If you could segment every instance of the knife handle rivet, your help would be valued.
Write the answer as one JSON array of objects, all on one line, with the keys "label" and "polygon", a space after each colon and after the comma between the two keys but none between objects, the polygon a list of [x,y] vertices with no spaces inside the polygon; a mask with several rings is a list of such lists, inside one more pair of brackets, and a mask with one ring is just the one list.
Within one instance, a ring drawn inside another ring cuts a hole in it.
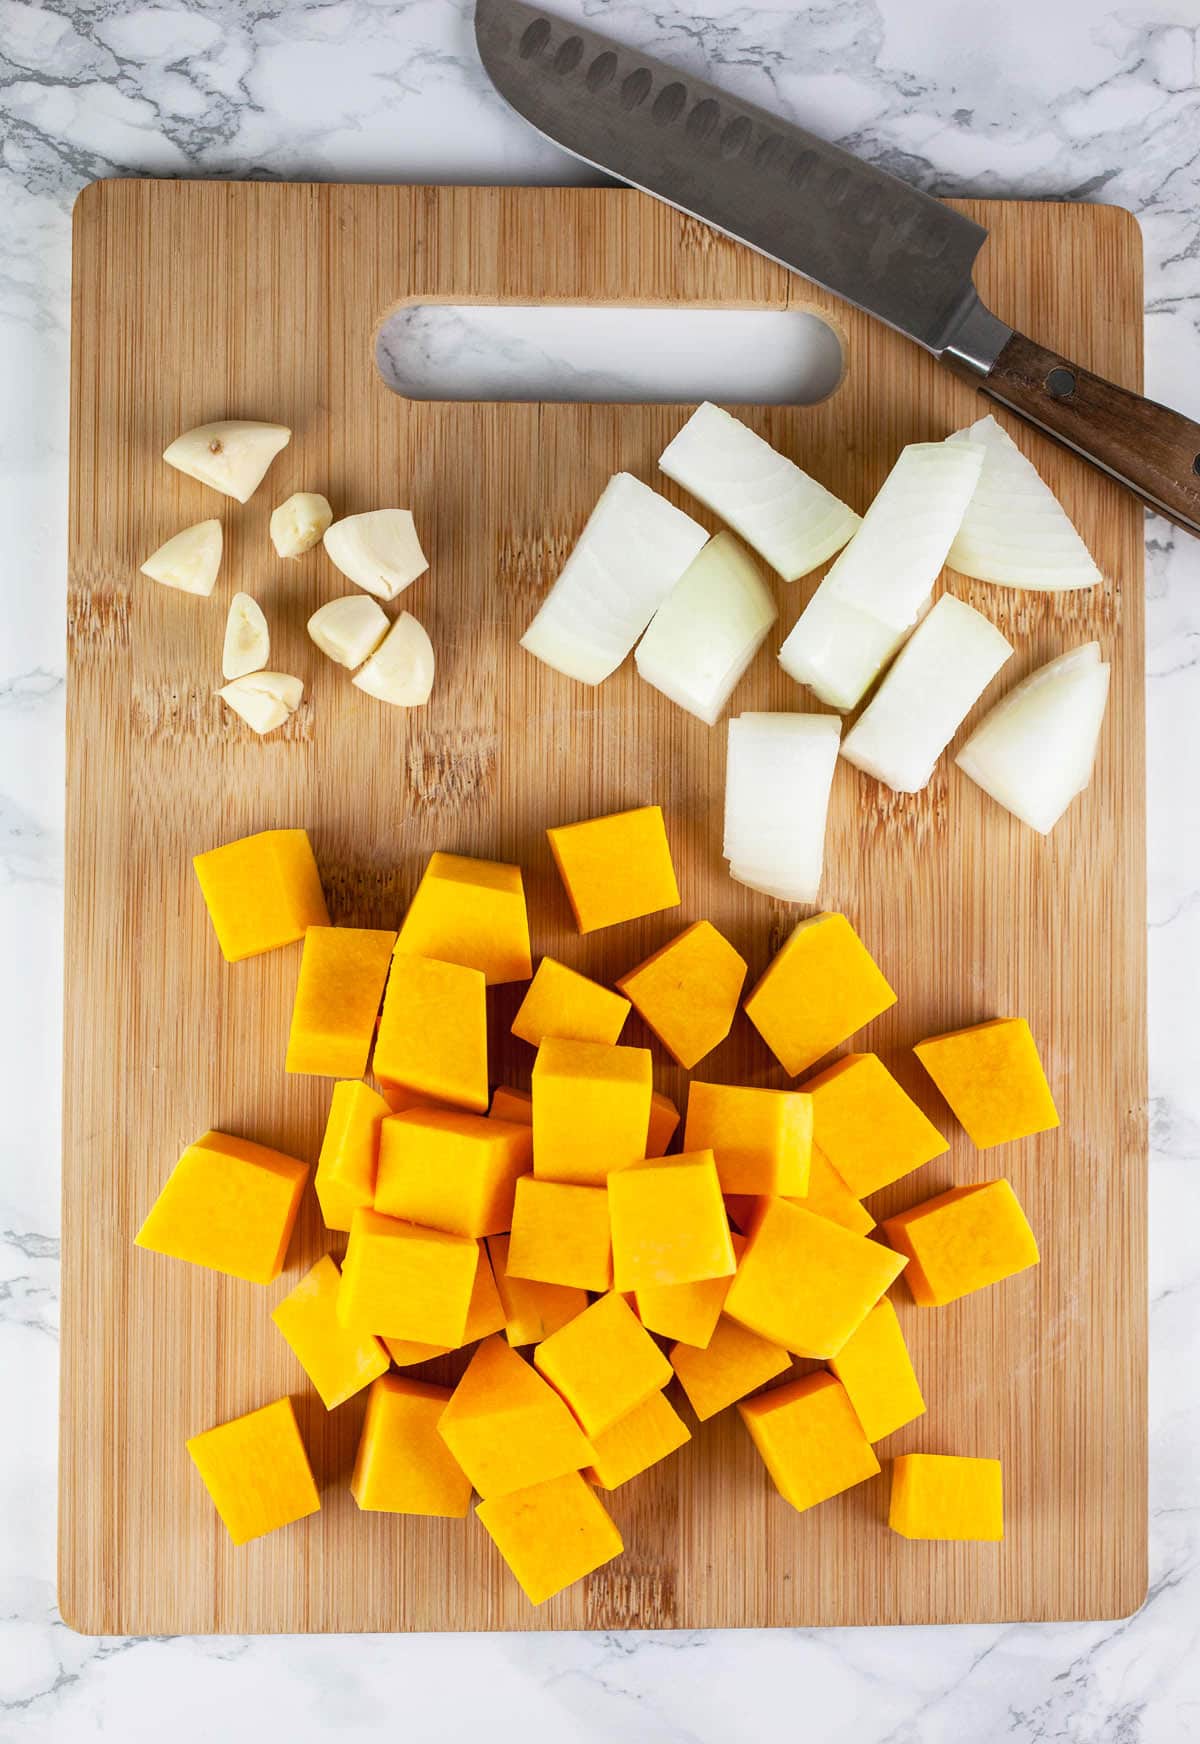
[{"label": "knife handle rivet", "polygon": [[1193,472],[1199,476],[1200,476],[1200,452],[1194,457],[1193,464]]},{"label": "knife handle rivet", "polygon": [[1051,370],[1045,378],[1044,385],[1050,394],[1057,399],[1069,398],[1076,390],[1076,376],[1070,369],[1060,366]]}]

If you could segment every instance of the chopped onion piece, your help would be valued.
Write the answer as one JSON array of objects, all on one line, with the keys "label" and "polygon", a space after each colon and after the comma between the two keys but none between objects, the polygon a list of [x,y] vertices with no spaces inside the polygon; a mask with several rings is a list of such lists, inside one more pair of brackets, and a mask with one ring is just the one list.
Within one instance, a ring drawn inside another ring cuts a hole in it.
[{"label": "chopped onion piece", "polygon": [[568,676],[589,684],[599,684],[622,664],[653,616],[709,537],[704,528],[630,473],[617,473],[606,486],[563,569],[521,640],[521,646],[540,660]]},{"label": "chopped onion piece", "polygon": [[283,725],[298,708],[303,696],[303,682],[296,676],[270,671],[260,671],[231,680],[217,692],[233,712],[261,735],[268,733]]},{"label": "chopped onion piece", "polygon": [[1050,487],[996,419],[989,415],[947,439],[950,446],[971,443],[984,446],[985,458],[978,484],[948,555],[948,564],[962,575],[1023,589],[1058,591],[1095,586],[1102,577],[1083,540]]},{"label": "chopped onion piece", "polygon": [[722,531],[707,543],[660,606],[635,651],[635,663],[642,678],[710,726],[715,723],[776,618],[777,608],[756,561],[732,533]]},{"label": "chopped onion piece", "polygon": [[395,599],[430,567],[418,540],[412,511],[388,508],[351,515],[330,524],[323,533],[324,548],[333,563],[349,580],[375,596],[387,600]]},{"label": "chopped onion piece", "polygon": [[753,712],[730,721],[727,758],[724,850],[733,878],[767,895],[794,902],[815,902],[820,886],[829,795],[840,739],[841,719],[830,715]]},{"label": "chopped onion piece", "polygon": [[825,577],[779,650],[779,662],[790,676],[811,688],[820,700],[842,711],[853,709],[903,643],[907,632],[896,630],[839,599],[832,591],[829,576]]},{"label": "chopped onion piece", "polygon": [[977,784],[1030,827],[1046,835],[1090,781],[1109,688],[1110,667],[1100,661],[1100,646],[1093,641],[1061,656],[1028,676],[994,706],[959,752],[955,763]]},{"label": "chopped onion piece", "polygon": [[874,698],[842,742],[841,753],[849,761],[899,792],[917,792],[928,784],[938,759],[968,712],[1014,650],[1000,631],[976,609],[950,595],[944,595],[933,607],[902,650]]},{"label": "chopped onion piece", "polygon": [[432,691],[435,672],[435,655],[429,636],[418,620],[411,613],[403,612],[395,621],[382,641],[351,680],[353,685],[380,701],[397,706],[414,707],[426,704]]},{"label": "chopped onion piece", "polygon": [[857,513],[744,424],[711,402],[699,407],[660,456],[660,468],[722,518],[787,581],[796,580],[829,559],[849,540],[860,523]]}]

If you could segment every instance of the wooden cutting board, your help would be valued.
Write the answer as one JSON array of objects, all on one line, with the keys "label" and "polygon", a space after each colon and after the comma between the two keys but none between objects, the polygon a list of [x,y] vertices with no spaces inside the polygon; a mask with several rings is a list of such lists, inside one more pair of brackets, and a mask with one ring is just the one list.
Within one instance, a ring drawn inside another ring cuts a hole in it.
[{"label": "wooden cutting board", "polygon": [[[631,192],[108,181],[87,189],[75,211],[71,459],[60,1605],[86,1633],[678,1627],[1114,1617],[1137,1606],[1146,1588],[1146,1199],[1142,513],[1117,487],[1016,427],[1101,562],[1104,587],[1057,598],[953,581],[1014,640],[1018,652],[987,699],[1062,648],[1099,636],[1114,677],[1096,780],[1048,841],[1021,827],[943,760],[926,792],[901,798],[841,764],[834,785],[823,904],[851,915],[900,997],[864,1036],[952,1136],[951,1153],[871,1202],[880,1217],[953,1184],[1009,1175],[1043,1244],[1041,1268],[947,1308],[922,1311],[894,1292],[930,1409],[883,1446],[1002,1457],[1008,1532],[1003,1546],[908,1543],[885,1529],[886,1475],[802,1516],[775,1494],[733,1411],[701,1427],[684,1452],[611,1497],[627,1554],[539,1611],[528,1606],[479,1525],[359,1515],[347,1491],[363,1400],[326,1415],[268,1314],[327,1244],[310,1194],[280,1283],[260,1289],[137,1250],[131,1238],[181,1149],[213,1125],[316,1159],[330,1084],[283,1073],[299,946],[230,967],[220,958],[189,863],[194,852],[271,825],[309,827],[337,922],[395,926],[432,848],[518,859],[526,877],[535,948],[610,979],[697,917],[711,917],[760,972],[800,914],[731,883],[721,860],[724,741],[625,670],[593,692],[523,656],[516,641],[612,470],[627,467],[715,526],[654,468],[686,409],[646,405],[407,403],[384,388],[372,364],[375,326],[401,300],[597,302],[815,309],[844,337],[845,379],[820,406],[744,412],[754,426],[862,510],[906,441],[937,439],[986,410],[974,393],[901,339],[699,224]],[[426,623],[438,651],[439,679],[429,708],[411,715],[366,700],[306,641],[306,616],[346,587],[322,554],[281,563],[266,539],[271,507],[299,488],[325,491],[340,514],[395,503],[413,508],[432,566],[402,601]],[[1128,387],[1141,385],[1140,234],[1124,212],[1082,205],[963,203],[993,233],[978,267],[981,292],[1002,317]],[[955,1128],[907,1050],[929,1033],[1008,1013],[1031,1019],[1063,1117],[1061,1132],[980,1155]],[[184,1449],[184,1438],[290,1391],[324,1492],[321,1515],[239,1550],[230,1545]],[[646,802],[663,805],[684,895],[680,911],[579,939],[542,835],[546,826]],[[259,742],[215,698],[225,610],[235,588],[255,593],[272,623],[272,664],[305,677],[307,703],[283,732]],[[226,415],[287,421],[296,435],[249,506],[238,506],[161,465],[162,447],[186,427]],[[211,601],[174,594],[139,577],[138,565],[169,533],[217,513],[227,556]],[[785,1080],[744,1017],[700,1075],[778,1085]],[[735,694],[736,710],[812,706],[772,659],[776,635]],[[519,987],[493,995],[493,1079],[527,1084],[532,1052],[507,1034]],[[783,634],[813,591],[777,584]],[[679,1099],[685,1082],[655,1046],[656,1083]]]}]

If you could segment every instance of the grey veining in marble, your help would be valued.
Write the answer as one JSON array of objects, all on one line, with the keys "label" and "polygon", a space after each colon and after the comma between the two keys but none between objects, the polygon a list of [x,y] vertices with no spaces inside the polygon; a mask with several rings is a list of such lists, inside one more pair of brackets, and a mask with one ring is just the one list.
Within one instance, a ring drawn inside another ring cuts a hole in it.
[{"label": "grey veining in marble", "polygon": [[[56,1620],[53,1584],[64,566],[70,205],[94,176],[132,174],[462,181],[578,181],[586,174],[510,117],[477,68],[464,0],[195,0],[143,6],[128,0],[0,0],[0,801],[0,959],[6,992],[0,1062],[6,1129],[0,1171],[0,1396],[6,1403],[0,1438],[0,1743],[239,1739],[457,1740],[717,1744],[803,1738],[815,1744],[1182,1744],[1200,1737],[1200,1413],[1196,1385],[1200,1340],[1200,1087],[1195,1006],[1200,944],[1200,545],[1150,521],[1148,658],[1152,1135],[1152,1585],[1145,1609],[1131,1620],[1066,1627],[654,1636],[88,1641]],[[792,1],[562,0],[560,7],[821,131],[933,191],[1107,200],[1136,211],[1146,236],[1148,389],[1200,416],[1200,0],[859,0],[795,5]]]}]

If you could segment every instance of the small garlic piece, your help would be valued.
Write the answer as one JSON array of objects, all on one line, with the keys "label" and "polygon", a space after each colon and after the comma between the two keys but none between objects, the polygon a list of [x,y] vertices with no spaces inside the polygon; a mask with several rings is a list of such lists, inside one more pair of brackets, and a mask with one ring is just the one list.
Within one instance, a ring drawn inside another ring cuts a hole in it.
[{"label": "small garlic piece", "polygon": [[141,572],[164,585],[200,596],[210,596],[213,590],[221,561],[223,542],[222,528],[219,520],[210,519],[187,528],[170,538],[141,565]]},{"label": "small garlic piece", "polygon": [[263,670],[266,666],[270,652],[270,640],[267,622],[259,605],[250,595],[239,591],[232,598],[226,625],[222,661],[223,676],[229,681]]},{"label": "small garlic piece", "polygon": [[375,698],[386,703],[411,707],[426,704],[432,689],[435,666],[434,651],[427,633],[415,617],[405,611],[395,622],[380,646],[352,680],[354,685]]},{"label": "small garlic piece", "polygon": [[389,619],[373,598],[361,593],[332,600],[317,610],[308,621],[308,633],[318,648],[337,663],[352,670],[370,656],[389,632]]},{"label": "small garlic piece", "polygon": [[311,549],[320,541],[332,522],[332,507],[321,493],[297,492],[279,505],[272,513],[269,525],[270,537],[279,556],[285,558],[297,558]]},{"label": "small garlic piece", "polygon": [[385,600],[393,599],[427,570],[428,564],[420,545],[410,510],[383,509],[349,516],[333,523],[324,533],[324,547],[334,565],[355,584]]},{"label": "small garlic piece", "polygon": [[253,421],[217,421],[187,431],[170,444],[163,454],[164,461],[181,472],[243,503],[249,500],[275,457],[290,442],[291,430],[285,426]]},{"label": "small garlic piece", "polygon": [[240,677],[225,685],[218,693],[232,710],[259,734],[265,734],[284,724],[297,709],[303,696],[303,682],[298,678],[282,673],[263,671]]}]

